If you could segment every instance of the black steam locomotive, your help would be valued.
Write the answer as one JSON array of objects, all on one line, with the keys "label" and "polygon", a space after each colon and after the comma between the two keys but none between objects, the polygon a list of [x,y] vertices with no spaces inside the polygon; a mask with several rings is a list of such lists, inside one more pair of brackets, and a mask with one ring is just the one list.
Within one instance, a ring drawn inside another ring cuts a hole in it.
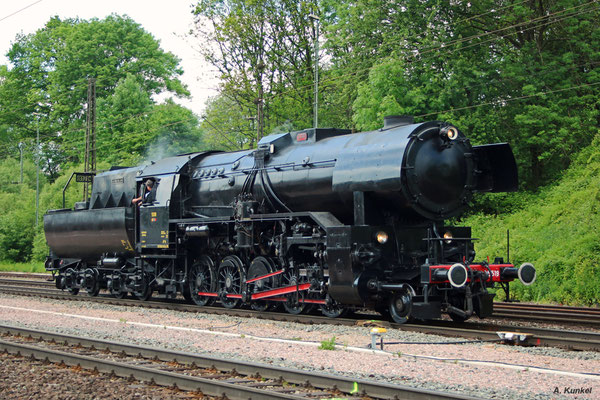
[{"label": "black steam locomotive", "polygon": [[[216,301],[229,308],[247,305],[259,311],[282,305],[291,314],[319,307],[324,315],[336,318],[350,308],[370,308],[390,315],[397,322],[404,323],[410,318],[437,319],[444,311],[456,320],[464,320],[475,314],[482,318],[491,314],[494,295],[487,290],[496,284],[508,291],[508,283],[518,277],[525,285],[535,281],[535,269],[528,262],[517,268],[502,259],[475,262],[471,229],[444,225],[444,220],[461,214],[475,192],[513,191],[517,189],[517,171],[513,153],[507,143],[475,146],[454,126],[438,121],[415,124],[405,117],[388,117],[382,130],[359,133],[334,129],[309,129],[263,137],[256,150],[193,153],[167,158],[140,167],[117,168],[95,175],[90,200],[74,204],[74,209],[50,210],[44,217],[46,239],[51,250],[45,268],[53,273],[57,287],[77,294],[82,288],[93,297],[103,288],[118,298],[130,293],[144,301],[155,291],[173,298],[180,292],[186,299],[202,306]],[[145,199],[140,206],[132,205],[132,200],[140,195]],[[151,193],[144,193],[148,179],[154,184]]]}]

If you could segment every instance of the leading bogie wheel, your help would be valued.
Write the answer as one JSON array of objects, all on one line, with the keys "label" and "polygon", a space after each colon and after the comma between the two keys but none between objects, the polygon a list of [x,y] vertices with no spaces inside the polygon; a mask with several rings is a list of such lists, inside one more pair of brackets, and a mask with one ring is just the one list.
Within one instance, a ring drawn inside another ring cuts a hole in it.
[{"label": "leading bogie wheel", "polygon": [[189,273],[187,289],[192,302],[197,305],[202,306],[210,306],[215,300],[215,298],[207,295],[203,295],[198,293],[212,293],[216,292],[216,287],[217,283],[216,276],[216,270],[215,265],[211,257],[203,255],[191,266]]},{"label": "leading bogie wheel", "polygon": [[408,289],[402,289],[391,296],[389,303],[389,312],[394,322],[401,324],[408,322],[410,318],[412,309],[412,295]]},{"label": "leading bogie wheel", "polygon": [[326,304],[321,304],[320,307],[321,313],[325,316],[331,318],[337,318],[342,316],[348,312],[348,308],[341,305],[327,296],[327,300]]}]

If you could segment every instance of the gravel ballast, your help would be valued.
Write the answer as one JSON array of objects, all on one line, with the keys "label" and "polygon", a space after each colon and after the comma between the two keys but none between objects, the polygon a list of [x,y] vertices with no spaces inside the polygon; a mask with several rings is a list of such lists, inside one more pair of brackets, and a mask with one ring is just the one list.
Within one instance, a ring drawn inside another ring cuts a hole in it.
[{"label": "gravel ballast", "polygon": [[[35,299],[1,294],[0,299],[0,324],[32,328],[102,339],[256,362],[307,370],[313,370],[423,388],[453,392],[486,398],[513,399],[600,399],[600,354],[591,352],[572,352],[551,348],[531,348],[513,347],[492,343],[443,344],[457,339],[389,329],[384,338],[390,342],[421,342],[426,344],[397,344],[385,346],[386,352],[368,350],[370,328],[326,325],[314,325],[192,313],[116,306],[93,303],[75,303],[44,299]],[[318,348],[322,341],[331,341],[335,336],[336,350],[323,350]],[[571,392],[580,388],[591,389],[591,393],[577,394]]]}]

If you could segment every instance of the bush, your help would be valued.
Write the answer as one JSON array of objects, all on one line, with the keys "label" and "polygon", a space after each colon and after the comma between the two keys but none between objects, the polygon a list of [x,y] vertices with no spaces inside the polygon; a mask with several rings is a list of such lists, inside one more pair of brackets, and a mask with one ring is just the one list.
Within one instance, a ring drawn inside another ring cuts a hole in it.
[{"label": "bush", "polygon": [[537,282],[527,287],[519,283],[511,283],[511,292],[522,301],[551,302],[570,304],[593,305],[600,302],[600,212],[600,138],[596,138],[590,146],[580,153],[576,161],[554,186],[545,188],[534,197],[525,195],[514,198],[528,199],[509,214],[495,214],[479,213],[465,218],[462,222],[473,227],[473,236],[481,239],[475,245],[478,259],[485,259],[489,254],[490,258],[506,255],[506,229],[510,230],[511,244],[510,253],[512,263],[519,264],[526,261],[534,263],[538,273]]}]

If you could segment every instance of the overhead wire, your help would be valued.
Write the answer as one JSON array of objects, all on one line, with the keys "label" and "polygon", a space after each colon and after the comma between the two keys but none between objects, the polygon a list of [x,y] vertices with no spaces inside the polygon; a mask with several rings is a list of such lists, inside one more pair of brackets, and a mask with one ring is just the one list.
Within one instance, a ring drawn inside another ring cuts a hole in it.
[{"label": "overhead wire", "polygon": [[38,0],[12,13],[1,18],[0,17],[0,22],[1,22],[23,11],[43,1],[44,0]]},{"label": "overhead wire", "polygon": [[[591,9],[582,11],[565,16],[561,15],[562,18],[554,20],[547,21],[524,28],[519,31],[512,32],[505,35],[493,38],[489,40],[478,42],[457,49],[453,49],[449,46],[456,44],[480,38],[487,35],[523,25],[535,20],[546,19],[549,17],[560,14],[573,9],[596,3],[599,0],[593,0],[585,4],[557,11],[535,19],[526,21],[486,33],[478,34],[444,43],[437,47],[429,47],[418,49],[405,49],[413,52],[406,56],[404,61],[408,63],[414,62],[418,59],[423,59],[422,55],[432,53],[437,50],[448,50],[452,53],[456,51],[461,51],[476,46],[505,38],[505,37],[515,35],[521,32],[552,24],[592,11],[598,10],[598,7]],[[373,67],[371,66],[365,68],[352,71],[335,77],[322,79],[319,83],[322,87],[326,87],[332,83],[337,82],[361,72],[367,72]],[[279,91],[263,98],[266,100],[279,96],[289,91]],[[313,83],[294,88],[295,92],[300,89],[309,89],[313,87]]]},{"label": "overhead wire", "polygon": [[578,89],[586,87],[592,87],[600,85],[600,82],[597,82],[589,84],[584,84],[567,88],[560,89],[541,92],[530,95],[521,96],[512,98],[508,98],[498,99],[493,101],[481,103],[473,105],[461,107],[418,115],[414,117],[425,117],[433,115],[446,113],[455,111],[459,111],[476,108],[483,106],[505,103],[551,94],[572,90]]}]

